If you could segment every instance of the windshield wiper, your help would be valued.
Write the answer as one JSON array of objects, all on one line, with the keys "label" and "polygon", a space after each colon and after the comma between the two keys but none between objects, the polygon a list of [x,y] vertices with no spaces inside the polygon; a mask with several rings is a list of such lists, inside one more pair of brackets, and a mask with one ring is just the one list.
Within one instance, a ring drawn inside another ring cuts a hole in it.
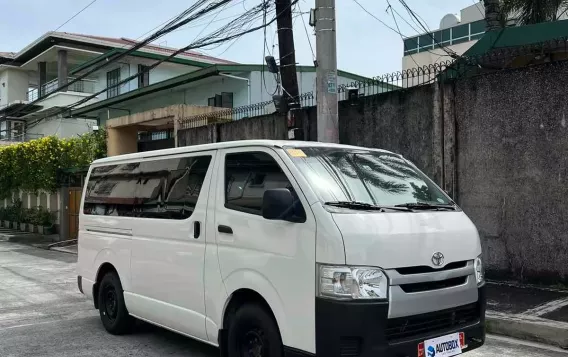
[{"label": "windshield wiper", "polygon": [[456,207],[450,204],[433,204],[422,202],[415,202],[413,203],[396,204],[395,207],[403,207],[411,209],[426,210],[430,210],[434,209],[436,210],[441,209],[452,210],[456,210]]},{"label": "windshield wiper", "polygon": [[333,201],[329,202],[326,202],[323,204],[336,207],[352,209],[357,210],[372,210],[383,211],[387,209],[402,211],[407,211],[411,210],[410,208],[396,207],[383,206],[379,206],[367,203],[355,201]]}]

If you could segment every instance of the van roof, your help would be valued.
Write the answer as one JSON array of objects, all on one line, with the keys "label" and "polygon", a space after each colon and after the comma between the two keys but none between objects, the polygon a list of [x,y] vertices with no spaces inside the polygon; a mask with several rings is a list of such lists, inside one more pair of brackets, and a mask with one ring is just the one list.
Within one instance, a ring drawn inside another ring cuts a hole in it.
[{"label": "van roof", "polygon": [[179,147],[175,148],[150,151],[135,153],[120,155],[99,159],[92,163],[95,164],[108,163],[118,161],[156,157],[173,155],[193,152],[233,148],[252,146],[275,147],[281,148],[285,146],[304,147],[327,147],[374,150],[392,154],[392,152],[385,150],[340,144],[316,142],[312,141],[296,141],[274,140],[241,140],[237,141],[233,141],[205,144]]}]

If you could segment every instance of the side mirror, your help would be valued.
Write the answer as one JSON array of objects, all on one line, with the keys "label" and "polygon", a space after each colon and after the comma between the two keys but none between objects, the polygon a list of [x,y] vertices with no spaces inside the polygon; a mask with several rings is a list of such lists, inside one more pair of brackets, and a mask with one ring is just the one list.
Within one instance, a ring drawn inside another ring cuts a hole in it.
[{"label": "side mirror", "polygon": [[262,212],[263,218],[270,220],[280,220],[299,223],[305,221],[305,214],[302,208],[301,212],[296,212],[297,210],[296,205],[300,203],[295,201],[293,196],[289,189],[284,188],[280,189],[269,189],[264,192],[262,206]]}]

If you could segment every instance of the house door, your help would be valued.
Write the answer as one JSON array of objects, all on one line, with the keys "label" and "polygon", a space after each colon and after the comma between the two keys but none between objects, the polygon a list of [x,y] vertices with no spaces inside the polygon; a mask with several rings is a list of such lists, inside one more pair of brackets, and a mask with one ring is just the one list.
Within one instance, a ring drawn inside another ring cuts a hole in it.
[{"label": "house door", "polygon": [[81,204],[82,188],[80,187],[69,187],[69,198],[68,223],[69,239],[77,239],[78,235],[79,220],[80,202]]}]

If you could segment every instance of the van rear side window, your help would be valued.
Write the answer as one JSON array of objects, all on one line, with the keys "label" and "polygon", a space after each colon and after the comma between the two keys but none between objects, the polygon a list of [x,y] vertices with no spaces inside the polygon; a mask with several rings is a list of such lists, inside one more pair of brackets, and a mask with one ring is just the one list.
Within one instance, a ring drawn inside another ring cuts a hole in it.
[{"label": "van rear side window", "polygon": [[211,161],[211,156],[192,157],[167,159],[97,167],[93,169],[88,181],[83,212],[87,215],[119,216],[143,218],[170,219],[186,219],[190,217],[197,203],[201,189]]}]

